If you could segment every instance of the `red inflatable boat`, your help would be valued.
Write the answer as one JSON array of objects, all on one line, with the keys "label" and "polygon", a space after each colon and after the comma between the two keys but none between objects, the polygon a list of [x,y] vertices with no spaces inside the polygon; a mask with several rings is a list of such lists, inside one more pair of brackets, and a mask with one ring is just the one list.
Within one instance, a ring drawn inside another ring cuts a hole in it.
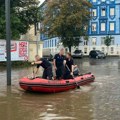
[{"label": "red inflatable boat", "polygon": [[19,83],[21,87],[22,88],[27,91],[39,92],[46,93],[54,93],[66,91],[71,89],[75,89],[76,87],[88,84],[95,81],[93,80],[95,79],[94,75],[90,73],[85,73],[87,74],[81,75],[80,76],[73,78],[75,79],[61,80],[48,80],[40,78],[36,78],[31,80],[32,79],[26,78],[22,78]]}]

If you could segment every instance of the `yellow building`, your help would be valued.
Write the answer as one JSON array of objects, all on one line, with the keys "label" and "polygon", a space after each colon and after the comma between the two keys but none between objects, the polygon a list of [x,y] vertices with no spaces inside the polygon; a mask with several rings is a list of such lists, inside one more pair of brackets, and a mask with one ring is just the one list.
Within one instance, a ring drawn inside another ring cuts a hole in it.
[{"label": "yellow building", "polygon": [[33,24],[31,27],[25,35],[21,35],[21,36],[20,40],[24,40],[29,42],[29,49],[28,53],[29,51],[29,56],[28,60],[31,61],[35,60],[34,59],[34,56],[37,54],[41,56],[42,58],[43,48],[43,43],[40,39],[40,33],[41,32],[37,31],[37,35],[35,35],[35,29]]}]

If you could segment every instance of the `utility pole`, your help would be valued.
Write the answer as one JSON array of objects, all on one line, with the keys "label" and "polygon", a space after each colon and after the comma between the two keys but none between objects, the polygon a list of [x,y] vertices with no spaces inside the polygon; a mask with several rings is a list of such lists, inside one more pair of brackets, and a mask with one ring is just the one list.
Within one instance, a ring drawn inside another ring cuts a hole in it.
[{"label": "utility pole", "polygon": [[11,85],[11,33],[10,20],[10,0],[5,0],[5,8],[6,14],[5,12],[6,16],[6,45],[7,59],[7,84],[8,86]]}]

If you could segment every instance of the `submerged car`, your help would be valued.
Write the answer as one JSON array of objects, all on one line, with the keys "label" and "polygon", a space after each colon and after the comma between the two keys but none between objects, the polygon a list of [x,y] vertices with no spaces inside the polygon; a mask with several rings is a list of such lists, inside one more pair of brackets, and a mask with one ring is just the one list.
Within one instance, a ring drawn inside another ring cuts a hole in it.
[{"label": "submerged car", "polygon": [[94,58],[98,59],[102,58],[106,58],[106,57],[105,53],[99,50],[92,50],[91,52],[90,50],[89,56],[90,58]]},{"label": "submerged car", "polygon": [[73,53],[72,57],[77,58],[82,58],[83,57],[83,53],[82,50],[75,50]]}]

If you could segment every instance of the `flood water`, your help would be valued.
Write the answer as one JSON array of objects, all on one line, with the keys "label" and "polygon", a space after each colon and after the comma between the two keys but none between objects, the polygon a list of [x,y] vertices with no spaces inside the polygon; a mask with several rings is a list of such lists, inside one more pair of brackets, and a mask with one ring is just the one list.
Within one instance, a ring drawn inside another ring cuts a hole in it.
[{"label": "flood water", "polygon": [[5,79],[6,73],[5,68],[0,68],[0,120],[120,120],[120,69],[118,63],[120,59],[116,58],[108,58],[104,60],[97,60],[85,58],[83,59],[79,59],[75,60],[76,64],[80,67],[81,73],[92,72],[96,77],[96,78],[95,82],[90,85],[89,85],[82,87],[79,91],[78,89],[66,92],[54,94],[43,94],[24,92],[21,88],[20,90],[19,85],[18,83],[20,78],[31,74],[32,70],[32,68],[14,68],[12,71],[12,86],[10,87],[6,87],[6,77]]}]

